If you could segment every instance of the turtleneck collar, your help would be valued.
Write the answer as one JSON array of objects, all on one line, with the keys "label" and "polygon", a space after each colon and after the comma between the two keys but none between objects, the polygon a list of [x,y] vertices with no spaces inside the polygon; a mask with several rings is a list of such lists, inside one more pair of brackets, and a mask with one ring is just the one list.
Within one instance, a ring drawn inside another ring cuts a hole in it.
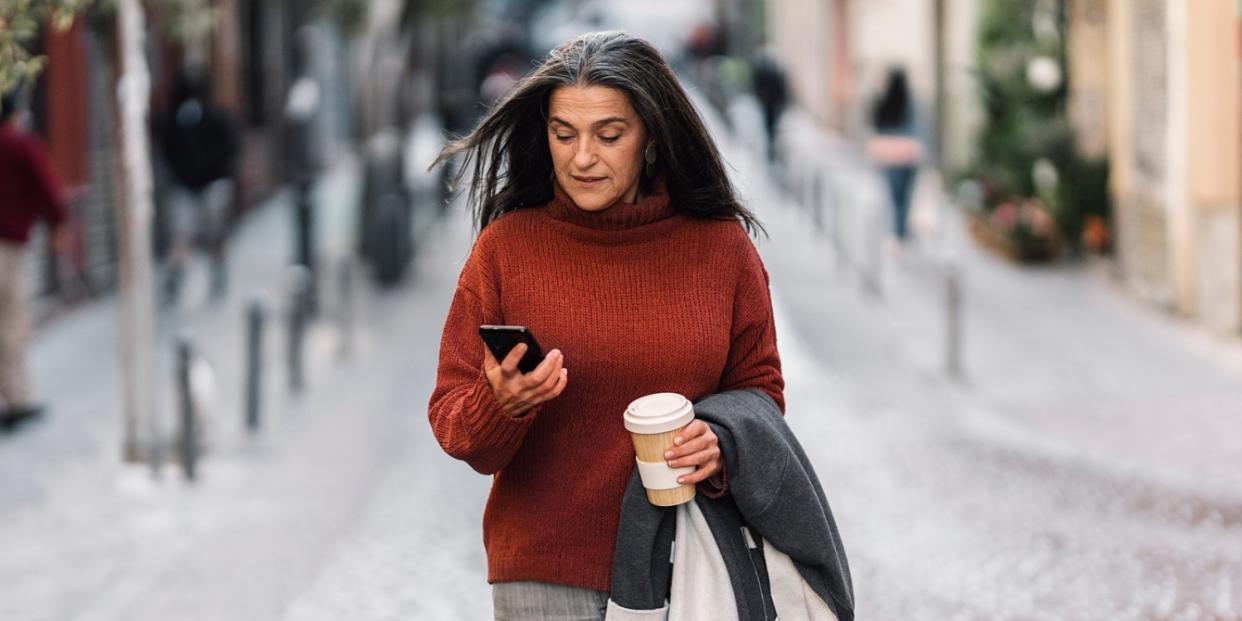
[{"label": "turtleneck collar", "polygon": [[549,214],[552,218],[578,226],[596,230],[615,231],[635,228],[669,218],[675,213],[671,205],[665,184],[662,180],[656,182],[652,193],[635,203],[617,203],[604,210],[596,212],[587,211],[579,208],[562,188],[554,182],[554,197],[548,206]]}]

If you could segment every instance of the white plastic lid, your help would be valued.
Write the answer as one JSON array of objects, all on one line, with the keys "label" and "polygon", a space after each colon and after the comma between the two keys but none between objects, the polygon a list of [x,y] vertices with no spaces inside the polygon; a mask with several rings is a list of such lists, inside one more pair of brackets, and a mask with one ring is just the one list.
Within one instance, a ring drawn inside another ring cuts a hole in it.
[{"label": "white plastic lid", "polygon": [[627,408],[624,416],[626,429],[632,433],[649,434],[657,434],[680,428],[694,419],[694,411],[690,401],[678,393],[656,393],[639,398],[632,402]]}]

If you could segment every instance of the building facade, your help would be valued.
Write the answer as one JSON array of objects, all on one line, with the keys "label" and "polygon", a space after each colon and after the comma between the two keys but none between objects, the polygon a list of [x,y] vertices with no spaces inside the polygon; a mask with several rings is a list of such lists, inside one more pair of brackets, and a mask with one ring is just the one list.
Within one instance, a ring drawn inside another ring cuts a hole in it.
[{"label": "building facade", "polygon": [[1105,151],[1110,159],[1118,272],[1133,292],[1159,306],[1196,321],[1216,333],[1242,332],[1242,4],[1234,0],[1070,0],[1069,57],[1071,81],[1071,116],[1085,152]]},{"label": "building facade", "polygon": [[934,137],[942,170],[955,171],[967,168],[973,155],[975,135],[982,119],[978,90],[973,73],[979,0],[785,0],[767,2],[767,25],[769,45],[786,66],[795,100],[824,126],[856,139],[866,134],[869,105],[883,87],[888,70],[897,66],[906,69],[914,96],[921,107],[929,136]]},{"label": "building facade", "polygon": [[855,58],[851,33],[851,10],[854,3],[849,0],[788,0],[768,2],[766,19],[768,47],[785,69],[793,101],[809,113],[824,126],[842,130],[849,124],[854,88],[853,74]]},{"label": "building facade", "polygon": [[[115,53],[108,33],[115,25],[109,17],[83,15],[65,32],[47,28],[34,51],[46,55],[46,68],[34,86],[31,101],[33,128],[44,140],[69,191],[70,207],[80,238],[71,269],[59,269],[40,227],[28,248],[29,296],[35,301],[37,318],[51,315],[64,301],[104,293],[116,285],[118,253],[119,158],[115,120]],[[282,114],[291,72],[292,0],[271,3],[264,0],[219,0],[210,30],[199,37],[173,38],[169,16],[152,11],[147,15],[148,61],[151,73],[151,122],[154,129],[168,112],[171,86],[179,68],[188,62],[200,62],[211,68],[213,101],[234,114],[241,126],[240,190],[238,209],[245,209],[282,181]],[[167,182],[155,151],[157,195],[154,249],[160,251],[163,210],[159,208],[160,190]],[[333,32],[329,49],[343,54],[339,38]]]},{"label": "building facade", "polygon": [[[1242,333],[1242,0],[1059,0],[1065,8],[1069,98],[1067,112],[1076,130],[1079,150],[1088,158],[1107,157],[1110,163],[1114,247],[1118,272],[1134,294],[1221,333]],[[784,0],[767,2],[768,42],[787,69],[795,101],[823,126],[855,138],[866,135],[866,111],[890,66],[905,66],[915,95],[930,122],[941,170],[951,173],[965,169],[974,157],[975,137],[983,116],[975,77],[977,26],[983,0]]]}]

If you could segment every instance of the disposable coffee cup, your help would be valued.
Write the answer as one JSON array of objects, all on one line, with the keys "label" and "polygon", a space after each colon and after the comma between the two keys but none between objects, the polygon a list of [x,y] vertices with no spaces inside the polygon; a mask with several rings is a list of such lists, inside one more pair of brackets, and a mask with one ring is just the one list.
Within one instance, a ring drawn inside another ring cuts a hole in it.
[{"label": "disposable coffee cup", "polygon": [[677,393],[657,393],[636,399],[627,407],[624,418],[626,429],[630,432],[635,449],[637,466],[649,501],[656,506],[675,506],[693,500],[696,486],[677,482],[678,477],[694,473],[695,467],[671,468],[664,457],[664,452],[674,445],[674,440],[680,430],[694,419],[693,407],[689,400]]}]

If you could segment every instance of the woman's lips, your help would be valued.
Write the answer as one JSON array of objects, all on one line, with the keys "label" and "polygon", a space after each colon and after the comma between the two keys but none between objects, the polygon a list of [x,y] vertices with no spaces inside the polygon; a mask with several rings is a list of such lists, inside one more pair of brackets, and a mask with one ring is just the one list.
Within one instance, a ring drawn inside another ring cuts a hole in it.
[{"label": "woman's lips", "polygon": [[586,177],[575,175],[570,175],[580,186],[587,187],[594,187],[601,184],[605,180],[608,178],[604,177]]}]

